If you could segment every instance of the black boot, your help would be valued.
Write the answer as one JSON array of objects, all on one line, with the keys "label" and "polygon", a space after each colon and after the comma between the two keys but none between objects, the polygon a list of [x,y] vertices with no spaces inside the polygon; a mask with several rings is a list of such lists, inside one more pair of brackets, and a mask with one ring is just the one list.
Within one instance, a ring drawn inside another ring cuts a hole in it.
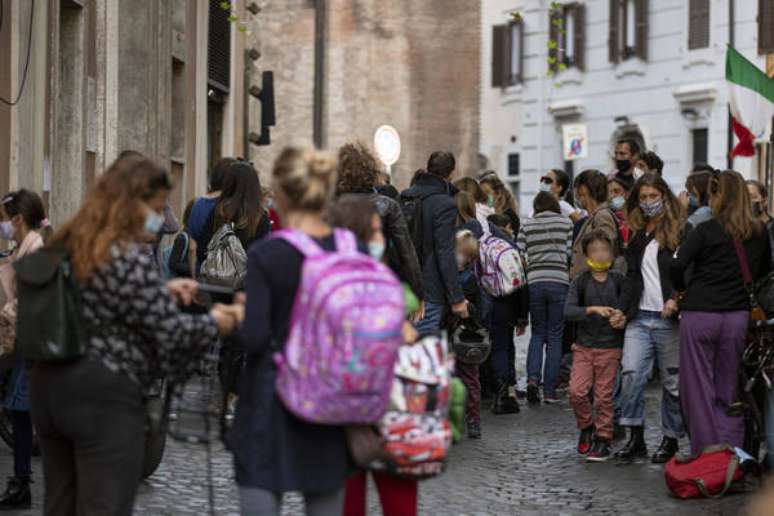
[{"label": "black boot", "polygon": [[31,504],[30,477],[9,477],[6,491],[0,497],[0,511],[23,509],[27,509],[31,508]]},{"label": "black boot", "polygon": [[629,440],[622,449],[615,453],[615,457],[619,459],[629,460],[647,456],[647,448],[644,439],[644,430],[642,426],[632,426],[630,429],[630,436]]},{"label": "black boot", "polygon": [[509,395],[509,389],[507,384],[502,384],[497,391],[492,408],[493,414],[513,414],[519,412],[519,408],[518,403],[515,397]]},{"label": "black boot", "polygon": [[678,440],[676,439],[664,436],[660,445],[652,457],[652,463],[660,464],[668,462],[677,452],[679,448]]}]

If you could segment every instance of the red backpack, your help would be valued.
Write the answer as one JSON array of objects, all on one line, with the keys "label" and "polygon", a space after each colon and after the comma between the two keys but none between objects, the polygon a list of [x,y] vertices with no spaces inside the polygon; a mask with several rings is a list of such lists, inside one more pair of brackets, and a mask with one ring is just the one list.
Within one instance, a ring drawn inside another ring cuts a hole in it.
[{"label": "red backpack", "polygon": [[674,495],[682,499],[702,497],[720,497],[725,494],[733,482],[741,480],[743,476],[739,458],[732,448],[727,445],[706,447],[697,458],[686,458],[675,456],[665,466],[665,478],[667,486]]}]

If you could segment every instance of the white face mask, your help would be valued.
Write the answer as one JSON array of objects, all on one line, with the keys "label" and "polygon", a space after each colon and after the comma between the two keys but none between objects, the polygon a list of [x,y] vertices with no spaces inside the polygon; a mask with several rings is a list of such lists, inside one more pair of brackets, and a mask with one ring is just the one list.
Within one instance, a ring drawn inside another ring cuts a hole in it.
[{"label": "white face mask", "polygon": [[4,240],[9,241],[13,240],[14,236],[14,230],[13,225],[11,221],[4,221],[0,223],[0,237]]},{"label": "white face mask", "polygon": [[636,180],[637,180],[645,174],[645,170],[644,172],[642,169],[635,167],[633,172],[633,176],[636,182]]},{"label": "white face mask", "polygon": [[374,259],[380,262],[385,252],[385,244],[382,242],[369,242],[368,247],[369,251],[369,255]]},{"label": "white face mask", "polygon": [[540,182],[539,187],[539,191],[542,192],[551,192],[551,187],[553,186],[549,184],[544,182]]}]

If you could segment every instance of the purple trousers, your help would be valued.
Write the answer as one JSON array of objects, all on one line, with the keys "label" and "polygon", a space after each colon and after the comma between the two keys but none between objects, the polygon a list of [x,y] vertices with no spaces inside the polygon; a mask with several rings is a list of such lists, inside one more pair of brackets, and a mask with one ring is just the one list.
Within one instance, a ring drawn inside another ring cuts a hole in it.
[{"label": "purple trousers", "polygon": [[479,379],[479,366],[457,362],[455,367],[457,376],[461,379],[467,390],[466,411],[466,423],[480,423],[481,386]]},{"label": "purple trousers", "polygon": [[727,408],[737,400],[738,373],[745,344],[749,318],[749,311],[711,312],[683,311],[680,325],[681,346],[680,351],[680,397],[682,410],[690,438],[692,454],[697,454],[707,446],[725,443],[742,448],[744,439],[744,421],[742,417],[731,417],[727,415]]}]

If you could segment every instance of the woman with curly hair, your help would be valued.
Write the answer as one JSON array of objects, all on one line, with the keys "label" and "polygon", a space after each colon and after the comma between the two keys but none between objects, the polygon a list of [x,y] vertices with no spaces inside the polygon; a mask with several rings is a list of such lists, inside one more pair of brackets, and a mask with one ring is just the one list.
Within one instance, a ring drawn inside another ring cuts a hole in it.
[{"label": "woman with curly hair", "polygon": [[626,251],[627,273],[627,288],[631,289],[629,306],[624,316],[627,322],[622,360],[622,373],[620,401],[622,413],[620,424],[630,429],[630,439],[624,447],[615,456],[627,460],[648,455],[644,438],[645,386],[654,362],[658,364],[662,386],[661,417],[662,442],[652,458],[653,463],[666,463],[678,450],[678,441],[685,433],[679,403],[679,365],[680,341],[678,315],[677,294],[670,272],[674,254],[679,245],[682,225],[684,219],[681,205],[665,181],[659,175],[647,173],[637,181],[627,201],[627,221],[632,234]]},{"label": "woman with curly hair", "polygon": [[[359,194],[368,196],[374,203],[382,221],[383,230],[387,243],[385,253],[387,265],[398,275],[400,279],[408,284],[420,301],[424,299],[424,290],[422,282],[422,274],[417,256],[408,227],[399,204],[394,200],[377,192],[381,170],[376,159],[366,146],[359,142],[345,144],[338,151],[338,181],[336,187],[337,196],[348,194]],[[382,256],[374,256],[376,260],[381,260]]]}]

